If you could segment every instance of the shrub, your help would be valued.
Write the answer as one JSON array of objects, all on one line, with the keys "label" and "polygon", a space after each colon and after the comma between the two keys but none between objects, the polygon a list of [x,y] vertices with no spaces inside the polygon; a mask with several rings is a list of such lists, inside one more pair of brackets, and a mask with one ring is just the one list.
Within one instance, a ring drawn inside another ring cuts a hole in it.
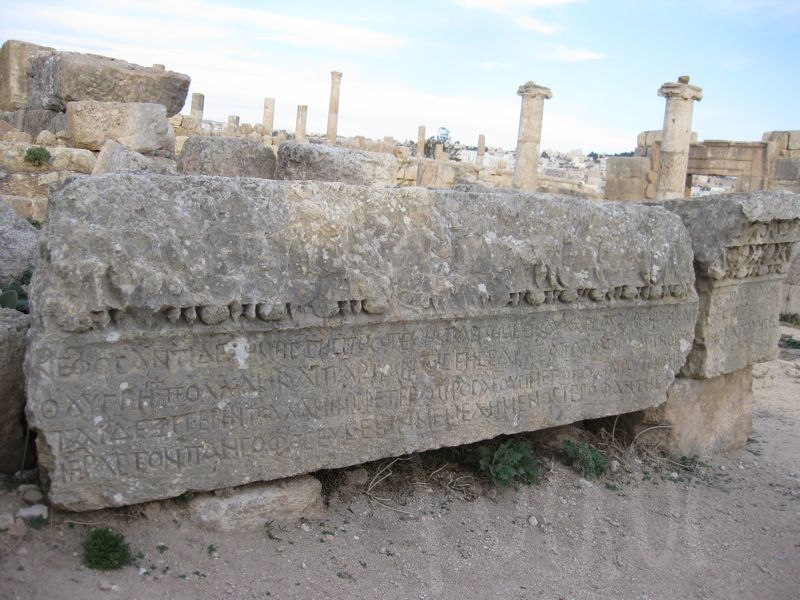
[{"label": "shrub", "polygon": [[33,146],[28,148],[24,157],[24,161],[36,167],[40,167],[46,164],[50,164],[52,160],[52,157],[50,153],[46,148],[39,146]]},{"label": "shrub", "polygon": [[504,442],[495,448],[489,444],[479,447],[479,467],[481,471],[489,475],[496,486],[507,486],[518,480],[528,484],[533,483],[541,477],[543,471],[538,460],[534,455],[529,444],[517,439],[512,439]]},{"label": "shrub", "polygon": [[585,479],[590,480],[601,476],[606,473],[607,465],[607,461],[599,451],[593,446],[586,443],[576,444],[569,440],[564,440],[564,454],[567,462],[580,472]]},{"label": "shrub", "polygon": [[96,528],[91,530],[83,544],[83,562],[87,567],[97,570],[115,570],[132,563],[132,557],[130,549],[123,536],[107,528]]}]

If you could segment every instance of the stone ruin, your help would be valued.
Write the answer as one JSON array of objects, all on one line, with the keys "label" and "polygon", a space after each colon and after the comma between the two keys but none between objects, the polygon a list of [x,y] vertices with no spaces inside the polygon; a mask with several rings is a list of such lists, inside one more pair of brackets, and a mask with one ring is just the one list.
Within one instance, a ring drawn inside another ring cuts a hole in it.
[{"label": "stone ruin", "polygon": [[[11,427],[0,432],[0,468],[11,471],[26,452],[19,413],[26,402],[27,424],[36,432],[37,460],[53,505],[70,510],[90,510],[285,478],[420,451],[608,416],[621,416],[621,425],[636,433],[661,424],[662,447],[699,455],[743,445],[749,431],[752,365],[776,356],[783,289],[800,241],[800,196],[787,191],[753,191],[699,200],[682,199],[686,175],[693,167],[690,108],[700,90],[684,81],[667,85],[668,113],[683,123],[679,136],[665,132],[635,162],[645,184],[637,202],[606,202],[540,193],[551,184],[536,173],[543,106],[551,91],[530,81],[519,89],[522,101],[515,171],[485,167],[482,152],[473,164],[412,156],[387,139],[379,144],[337,135],[341,74],[334,71],[325,140],[306,134],[303,109],[293,141],[273,132],[274,98],[264,100],[264,123],[251,127],[233,116],[222,131],[205,127],[202,95],[193,94],[191,115],[176,114],[189,88],[177,85],[185,76],[114,61],[7,42],[0,54],[0,101],[17,100],[0,151],[0,205],[47,223],[40,234],[7,208],[0,237],[15,252],[6,261],[9,278],[35,266],[31,316],[0,309],[5,357],[0,377]],[[91,94],[61,93],[66,131],[36,133],[37,143],[50,147],[52,163],[34,168],[23,160],[34,135],[14,127],[39,105],[29,100],[42,64],[56,72],[86,69],[76,82],[145,76],[161,83],[134,95],[103,96],[93,83]],[[20,365],[25,352],[25,391]]]}]

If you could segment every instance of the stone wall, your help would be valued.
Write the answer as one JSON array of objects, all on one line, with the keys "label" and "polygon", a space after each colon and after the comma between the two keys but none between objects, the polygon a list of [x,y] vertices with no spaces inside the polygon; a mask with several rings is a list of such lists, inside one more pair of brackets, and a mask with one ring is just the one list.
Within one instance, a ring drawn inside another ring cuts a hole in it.
[{"label": "stone wall", "polygon": [[59,507],[87,509],[126,504],[348,465],[419,450],[458,444],[659,405],[691,346],[696,310],[690,241],[679,217],[655,206],[603,204],[531,194],[469,194],[409,188],[382,189],[322,183],[195,177],[109,175],[70,180],[55,196],[33,294],[36,299],[27,363],[29,420],[39,434],[39,462],[51,480],[50,500]]}]

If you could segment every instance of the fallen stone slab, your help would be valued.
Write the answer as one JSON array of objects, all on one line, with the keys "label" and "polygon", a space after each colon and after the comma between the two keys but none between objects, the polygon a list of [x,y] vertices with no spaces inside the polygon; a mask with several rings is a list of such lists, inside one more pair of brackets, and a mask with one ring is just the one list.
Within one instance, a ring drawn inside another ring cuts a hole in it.
[{"label": "fallen stone slab", "polygon": [[178,169],[182,174],[211,175],[230,177],[253,177],[271,179],[275,178],[276,160],[274,152],[259,141],[250,138],[228,137],[192,136],[187,139],[182,147],[178,162]]},{"label": "fallen stone slab", "polygon": [[177,114],[183,107],[191,80],[190,76],[156,67],[145,67],[122,60],[91,54],[61,51],[20,41],[8,40],[0,51],[0,110],[39,109],[64,113],[67,102],[89,100],[105,102],[131,102],[158,103],[165,107],[169,116]]},{"label": "fallen stone slab", "polygon": [[79,173],[91,174],[96,164],[96,157],[94,153],[85,149],[62,147],[51,147],[46,149],[50,155],[50,162],[38,166],[25,161],[26,154],[30,148],[39,147],[38,145],[22,142],[0,142],[0,169],[16,172],[27,172],[40,173],[50,171],[68,171]]},{"label": "fallen stone slab", "polygon": [[0,246],[3,250],[0,260],[0,290],[7,288],[10,284],[21,277],[26,270],[32,269],[36,261],[36,254],[38,242],[38,231],[29,223],[18,215],[11,207],[4,203],[0,203]]},{"label": "fallen stone slab", "polygon": [[101,175],[107,173],[151,173],[169,175],[177,174],[177,166],[175,160],[156,156],[147,156],[132,150],[112,140],[106,140],[96,160],[95,166],[92,172],[93,175]]},{"label": "fallen stone slab", "polygon": [[67,103],[67,129],[76,147],[95,151],[99,151],[107,140],[113,140],[137,152],[164,156],[170,158],[174,155],[175,134],[167,119],[163,105],[150,103],[133,103],[83,101]]},{"label": "fallen stone slab", "polygon": [[302,519],[320,518],[324,511],[321,482],[310,475],[266,483],[260,483],[230,490],[226,494],[216,495],[210,494],[194,497],[189,503],[188,508],[191,520],[203,529],[222,532],[263,530],[266,522],[289,523]]},{"label": "fallen stone slab", "polygon": [[23,365],[26,343],[26,338],[30,321],[29,315],[10,309],[0,308],[0,416],[0,473],[11,474],[20,469],[25,455],[26,429],[24,423],[24,413],[25,399]]},{"label": "fallen stone slab", "polygon": [[690,239],[679,217],[658,207],[602,203],[532,194],[470,194],[413,188],[379,189],[331,183],[193,176],[177,177],[123,174],[73,178],[54,193],[32,295],[36,299],[26,364],[29,423],[38,431],[39,465],[50,481],[49,498],[54,505],[81,511],[287,477],[399,455],[662,405],[692,343],[697,305]]},{"label": "fallen stone slab", "polygon": [[375,187],[394,187],[397,182],[397,176],[400,163],[394,156],[385,153],[371,152],[320,144],[285,142],[278,147],[276,178],[284,180],[308,180],[338,182]]},{"label": "fallen stone slab", "polygon": [[756,192],[748,194],[739,193],[709,197],[702,200],[680,200],[661,203],[664,207],[680,215],[691,235],[695,258],[696,286],[700,299],[698,319],[693,347],[682,373],[684,377],[711,378],[740,370],[753,364],[774,359],[778,353],[779,317],[784,301],[784,284],[800,240],[800,196],[789,192]]}]

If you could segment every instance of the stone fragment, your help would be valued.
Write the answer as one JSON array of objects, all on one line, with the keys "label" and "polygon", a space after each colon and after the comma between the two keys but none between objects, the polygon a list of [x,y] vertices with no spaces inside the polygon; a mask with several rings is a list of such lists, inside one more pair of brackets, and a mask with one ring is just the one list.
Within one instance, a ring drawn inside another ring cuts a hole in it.
[{"label": "stone fragment", "polygon": [[12,527],[8,531],[9,535],[15,538],[20,538],[24,537],[27,532],[27,526],[24,519],[20,518],[16,518]]},{"label": "stone fragment", "polygon": [[714,453],[743,447],[746,443],[752,424],[752,366],[747,366],[735,372],[707,379],[697,379],[677,378],[668,391],[666,402],[658,407],[645,410],[628,417],[626,425],[634,437],[646,429],[656,427],[643,434],[642,440],[651,443],[659,442],[659,448],[681,456],[707,456]]},{"label": "stone fragment", "polygon": [[2,142],[16,142],[29,143],[33,140],[30,134],[20,131],[13,130],[8,132],[3,135]]},{"label": "stone fragment", "polygon": [[252,177],[270,179],[275,178],[276,160],[274,153],[260,142],[249,138],[235,137],[217,137],[195,136],[189,138],[183,146],[178,162],[178,169],[181,174],[210,175],[229,177]]},{"label": "stone fragment", "polygon": [[33,505],[20,508],[17,510],[15,516],[22,519],[29,520],[38,518],[47,519],[48,517],[48,507],[43,504],[35,504]]},{"label": "stone fragment", "polygon": [[176,162],[172,159],[156,156],[146,156],[127,147],[113,140],[106,140],[97,158],[92,174],[97,175],[108,173],[151,173],[169,175],[177,174]]},{"label": "stone fragment", "polygon": [[4,120],[0,120],[0,137],[6,133],[10,132],[11,131],[16,131],[16,128],[12,125]]},{"label": "stone fragment", "polygon": [[32,172],[39,173],[49,171],[70,171],[76,173],[91,173],[95,165],[96,159],[95,155],[88,150],[62,147],[52,147],[48,149],[50,156],[50,162],[39,166],[31,164],[25,160],[26,152],[33,147],[30,143],[20,142],[0,142],[0,169],[16,172]]},{"label": "stone fragment", "polygon": [[204,495],[193,498],[189,503],[189,510],[192,520],[200,527],[213,531],[234,531],[261,530],[266,522],[287,523],[303,518],[317,518],[323,513],[322,487],[318,479],[310,476],[302,476],[291,479],[255,484],[235,489],[230,496],[220,497],[213,495]]},{"label": "stone fragment", "polygon": [[0,246],[3,250],[0,260],[0,289],[5,289],[12,283],[20,278],[26,270],[32,269],[35,263],[38,240],[38,231],[24,219],[18,216],[11,207],[4,203],[0,207]]},{"label": "stone fragment", "polygon": [[97,151],[101,149],[106,140],[114,140],[137,152],[172,157],[174,152],[175,133],[168,122],[163,105],[148,103],[133,103],[82,101],[67,103],[67,127],[76,147]]},{"label": "stone fragment", "polygon": [[12,513],[0,513],[0,531],[6,531],[12,528],[14,524],[15,519]]},{"label": "stone fragment", "polygon": [[[659,405],[691,346],[697,308],[690,241],[680,218],[658,207],[594,202],[521,193],[488,194],[432,191],[418,188],[378,189],[336,183],[275,181],[243,178],[115,174],[71,179],[53,193],[44,246],[32,290],[35,315],[26,359],[29,422],[38,432],[39,464],[51,483],[49,498],[54,505],[80,510],[122,505],[357,464],[414,451],[460,444]],[[76,415],[69,399],[88,395],[110,399]]]},{"label": "stone fragment", "polygon": [[756,192],[713,196],[700,201],[692,200],[663,202],[664,207],[680,215],[692,238],[697,289],[700,299],[698,318],[692,350],[682,371],[684,377],[711,378],[739,370],[753,364],[773,359],[777,355],[779,334],[779,314],[784,298],[783,288],[789,268],[797,252],[800,235],[800,196],[787,192]]},{"label": "stone fragment", "polygon": [[371,152],[316,144],[292,143],[288,142],[279,145],[276,178],[284,180],[309,180],[338,182],[375,187],[395,187],[399,161],[391,154]]},{"label": "stone fragment", "polygon": [[22,494],[22,498],[25,503],[29,505],[35,505],[40,503],[44,500],[44,496],[39,489],[29,489]]},{"label": "stone fragment", "polygon": [[47,130],[42,130],[36,137],[35,142],[37,145],[46,146],[52,146],[56,145],[57,141],[55,133]]}]

